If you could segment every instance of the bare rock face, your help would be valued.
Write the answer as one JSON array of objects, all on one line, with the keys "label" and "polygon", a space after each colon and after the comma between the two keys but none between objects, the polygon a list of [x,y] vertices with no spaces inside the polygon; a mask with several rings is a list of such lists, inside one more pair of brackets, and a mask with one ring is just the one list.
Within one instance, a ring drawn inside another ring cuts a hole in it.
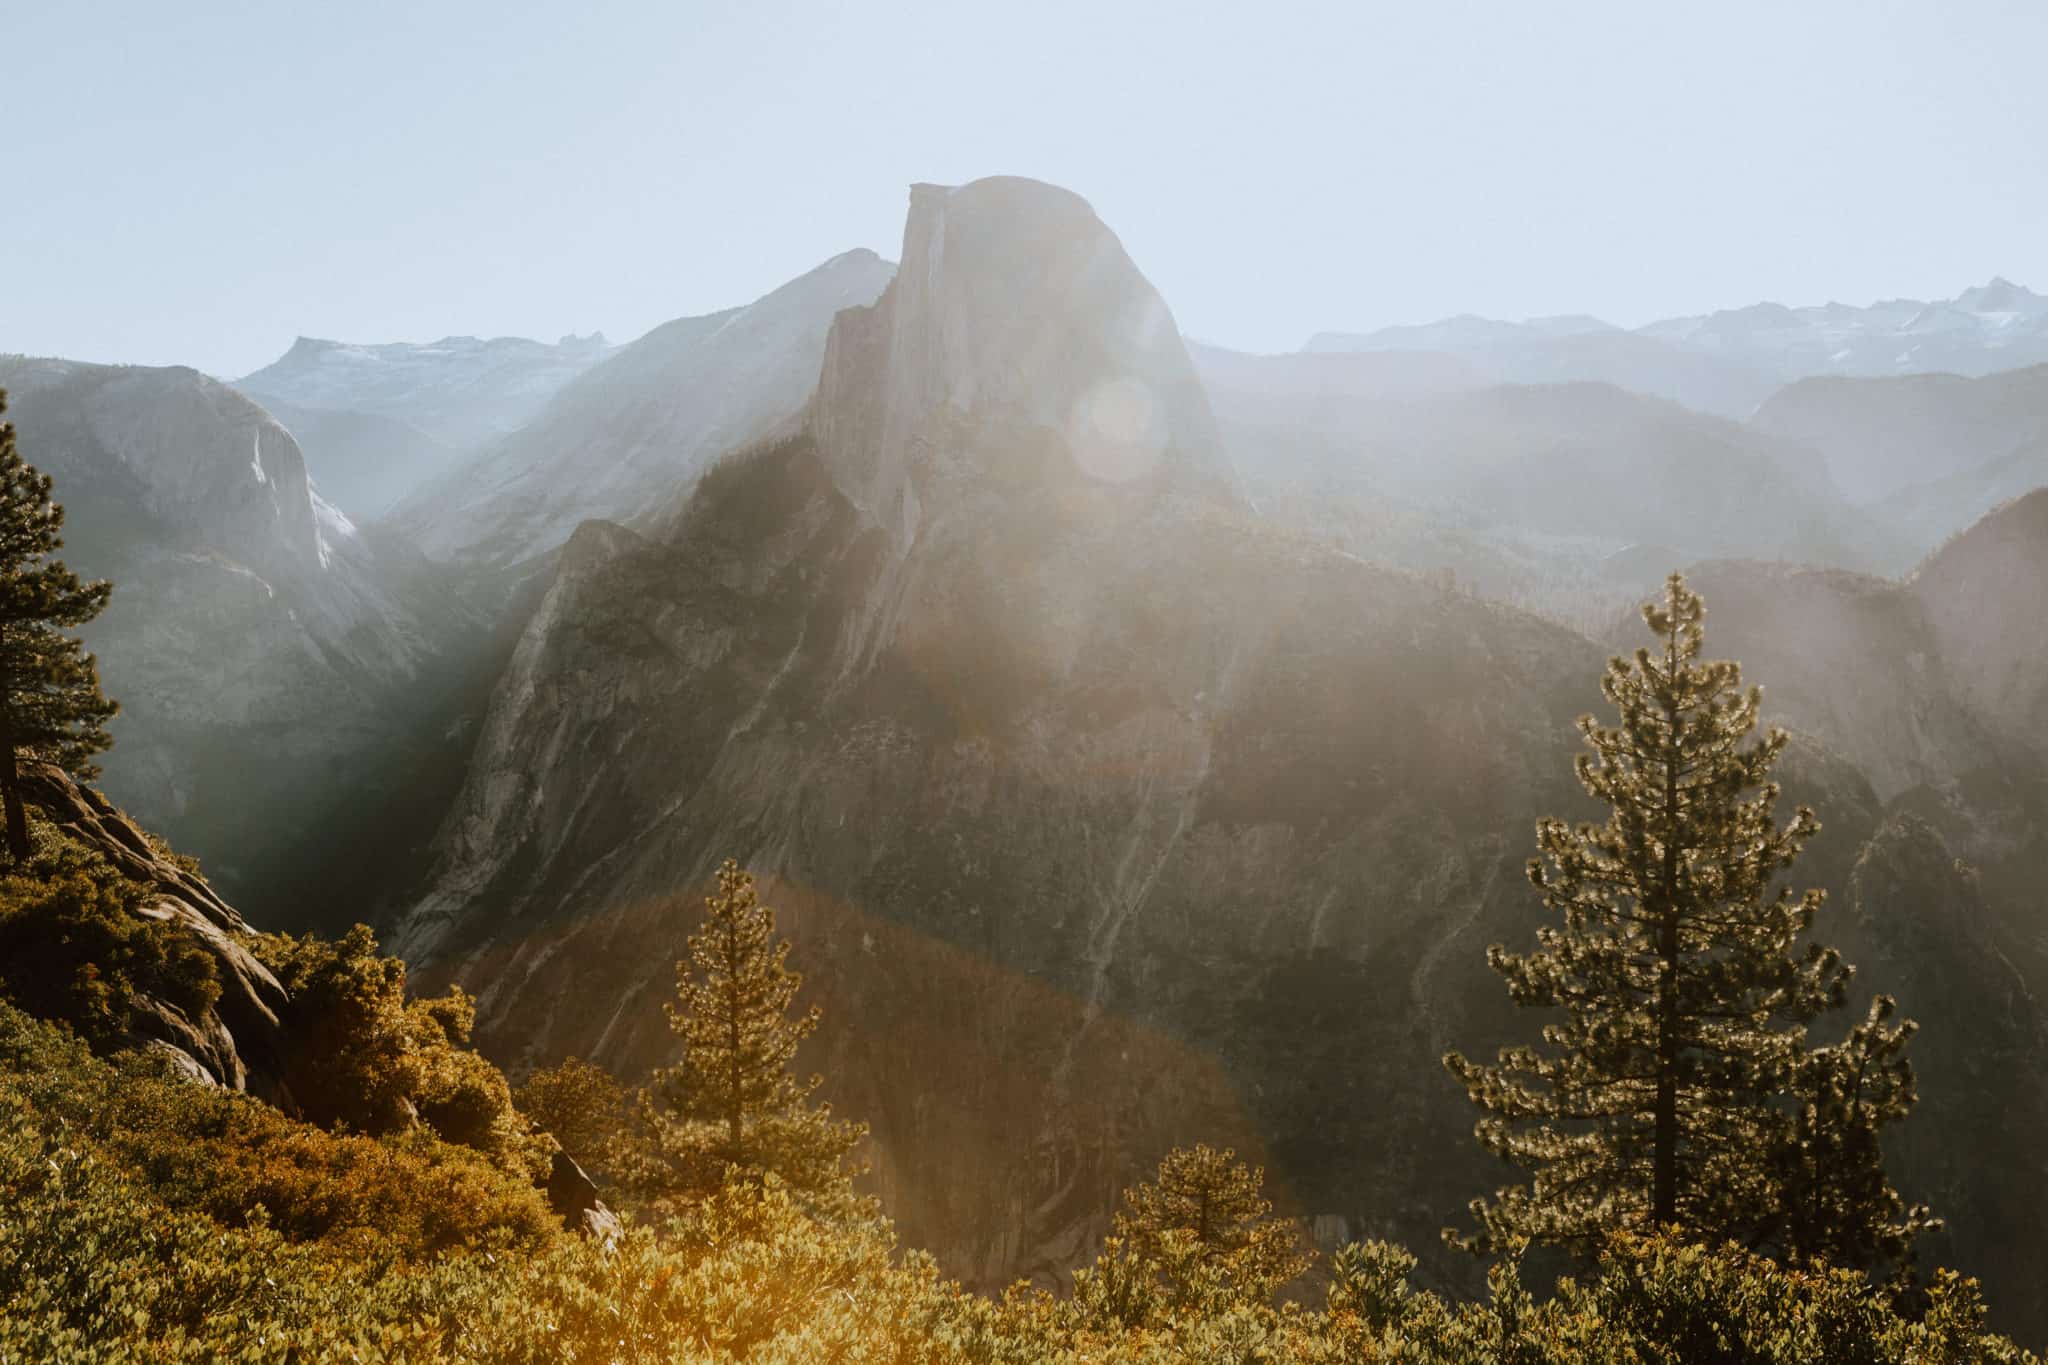
[{"label": "bare rock face", "polygon": [[802,431],[711,471],[688,501],[639,532],[593,523],[574,536],[495,696],[464,792],[442,830],[440,871],[396,939],[411,958],[479,993],[482,1033],[502,1056],[585,1052],[632,1071],[668,1055],[662,1002],[706,877],[727,853],[760,871],[831,1023],[814,1058],[842,1110],[874,1121],[878,1186],[909,1235],[978,1281],[1060,1272],[1085,1253],[1123,1184],[1172,1142],[1209,1137],[1269,1156],[1292,1203],[1423,1240],[1485,1178],[1464,1134],[1470,1118],[1434,1060],[1472,1018],[1504,1015],[1505,1000],[1482,985],[1484,944],[1526,914],[1520,837],[1538,811],[1569,805],[1570,722],[1599,668],[1595,650],[1563,630],[1279,534],[1251,517],[1232,489],[1198,384],[1163,306],[1082,202],[1052,188],[1007,181],[915,193],[898,280],[875,306],[841,315]]},{"label": "bare rock face", "polygon": [[1001,473],[980,459],[962,461],[962,419],[1034,430],[1061,444],[1076,469],[1106,484],[1166,487],[1228,497],[1234,485],[1201,385],[1169,310],[1083,199],[1038,182],[1003,176],[960,187],[914,185],[897,279],[873,309],[846,313],[834,324],[809,421],[837,485],[856,507],[907,545],[916,538],[923,499],[948,479]]},{"label": "bare rock face", "polygon": [[[496,690],[462,791],[439,833],[432,884],[393,928],[429,981],[459,981],[478,996],[480,1036],[504,1060],[580,1053],[632,1074],[673,1055],[661,1008],[714,866],[733,855],[755,870],[828,1021],[803,1063],[826,1074],[836,1107],[873,1123],[875,1186],[908,1238],[980,1284],[1063,1273],[1091,1250],[1120,1189],[1175,1142],[1228,1142],[1267,1165],[1284,1208],[1425,1249],[1468,1199],[1500,1179],[1470,1140],[1471,1109],[1437,1059],[1528,1035],[1483,958],[1490,942],[1527,943],[1543,914],[1521,874],[1538,814],[1591,815],[1571,775],[1577,714],[1596,707],[1602,649],[1566,629],[1274,528],[1239,496],[1192,366],[1156,296],[1082,201],[1050,187],[1009,180],[914,190],[900,269],[876,303],[842,312],[825,346],[817,394],[793,430],[711,468],[687,497],[633,527],[589,521],[569,541]],[[1789,798],[1816,801],[1828,825],[1801,878],[1840,888],[1896,803],[1925,799],[1986,850],[1996,843],[1974,772],[1939,766],[1943,746],[1988,748],[1982,720],[1932,653],[1935,628],[1898,587],[1852,576],[1779,586],[1738,565],[1708,589],[1715,651],[1752,658],[1783,718],[1808,730],[1785,764]],[[1834,710],[1794,653],[1813,624],[1830,659],[1895,668]],[[1906,1000],[1931,1032],[1970,999]],[[1873,909],[1863,942],[1876,956],[1894,917]],[[1471,1268],[1440,1254],[1430,1273],[1452,1279]],[[1932,1114],[1941,1141],[1968,1137]]]},{"label": "bare rock face", "polygon": [[114,580],[112,605],[82,633],[98,657],[104,688],[122,704],[103,781],[125,808],[205,858],[216,877],[239,894],[261,884],[246,858],[252,848],[284,846],[297,822],[314,822],[310,801],[324,789],[309,774],[335,775],[348,756],[374,751],[392,729],[393,698],[410,688],[449,641],[449,630],[387,552],[319,496],[292,436],[255,402],[191,370],[102,366],[0,357],[0,375],[25,460],[52,475],[66,513],[64,559],[81,574]]},{"label": "bare rock face", "polygon": [[545,1188],[552,1210],[570,1228],[609,1246],[623,1236],[623,1223],[602,1201],[595,1184],[576,1162],[558,1147],[554,1153]]}]

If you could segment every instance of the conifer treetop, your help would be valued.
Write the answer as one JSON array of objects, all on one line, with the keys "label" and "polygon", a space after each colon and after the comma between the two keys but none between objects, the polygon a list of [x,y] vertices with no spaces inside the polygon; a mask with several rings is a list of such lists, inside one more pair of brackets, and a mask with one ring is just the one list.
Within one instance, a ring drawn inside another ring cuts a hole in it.
[{"label": "conifer treetop", "polygon": [[[1574,763],[1580,784],[1609,810],[1602,824],[1541,819],[1528,875],[1549,915],[1529,953],[1494,944],[1487,959],[1518,1004],[1551,1012],[1537,1043],[1505,1047],[1491,1065],[1452,1052],[1445,1060],[1482,1112],[1474,1133],[1483,1146],[1528,1177],[1474,1203],[1478,1234],[1446,1233],[1455,1244],[1492,1252],[1523,1240],[1560,1244],[1590,1255],[1611,1234],[1673,1224],[1688,1236],[1788,1241],[1800,1093],[1832,1093],[1837,1053],[1809,1054],[1808,1026],[1846,1001],[1851,972],[1837,952],[1809,937],[1825,893],[1777,885],[1820,824],[1805,806],[1780,823],[1773,769],[1788,740],[1782,729],[1756,735],[1762,692],[1743,685],[1739,664],[1704,659],[1703,602],[1676,573],[1642,615],[1656,642],[1609,663],[1600,686],[1617,719],[1580,718],[1587,749]],[[1855,1111],[1872,1124],[1904,1112],[1894,1103]],[[1814,1143],[1857,1144],[1862,1138],[1817,1136],[1828,1122],[1813,1121]],[[1816,1112],[1842,1118],[1844,1106],[1816,1101]],[[1863,1197],[1888,1184],[1863,1172]],[[1890,1056],[1873,1033],[1858,1046]],[[1893,1081],[1883,1091],[1895,1102],[1905,1092]]]},{"label": "conifer treetop", "polygon": [[817,1006],[792,1014],[803,977],[787,963],[790,945],[775,935],[775,911],[759,902],[752,876],[728,858],[717,871],[717,890],[704,900],[701,923],[687,939],[687,956],[677,963],[677,999],[666,1007],[671,1027],[684,1044],[678,1062],[657,1072],[640,1104],[639,1121],[649,1140],[637,1181],[658,1198],[707,1195],[735,1175],[754,1180],[772,1175],[813,1211],[837,1217],[867,1217],[871,1202],[852,1195],[849,1156],[866,1133],[866,1125],[833,1119],[830,1105],[812,1100],[822,1077],[800,1077],[790,1070],[800,1046],[821,1024]]},{"label": "conifer treetop", "polygon": [[[0,422],[0,751],[0,795],[4,800],[8,848],[16,863],[28,857],[27,827],[19,787],[18,760],[29,757],[57,764],[82,781],[98,775],[91,758],[112,744],[107,726],[119,708],[101,693],[96,661],[76,637],[65,633],[94,619],[107,605],[112,589],[108,581],[85,582],[52,555],[62,546],[63,508],[52,499],[53,480],[21,459],[14,425]],[[6,395],[0,391],[0,415],[6,411]]]}]

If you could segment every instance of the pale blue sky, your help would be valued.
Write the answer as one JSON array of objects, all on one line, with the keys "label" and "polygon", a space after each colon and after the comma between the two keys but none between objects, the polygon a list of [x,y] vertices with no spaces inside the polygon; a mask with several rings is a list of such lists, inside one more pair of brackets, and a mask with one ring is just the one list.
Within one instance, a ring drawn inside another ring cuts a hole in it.
[{"label": "pale blue sky", "polygon": [[1014,172],[1059,182],[1091,199],[1193,334],[1248,349],[1292,349],[1319,328],[1360,329],[1469,311],[1509,317],[1588,310],[1622,323],[1749,302],[1947,295],[1998,272],[2048,291],[2048,5],[2033,3],[1363,3],[896,3],[359,3],[0,1],[0,349],[246,372],[305,334],[364,341],[601,330],[623,341],[668,318],[743,302],[839,251],[863,244],[895,256],[908,183]]}]

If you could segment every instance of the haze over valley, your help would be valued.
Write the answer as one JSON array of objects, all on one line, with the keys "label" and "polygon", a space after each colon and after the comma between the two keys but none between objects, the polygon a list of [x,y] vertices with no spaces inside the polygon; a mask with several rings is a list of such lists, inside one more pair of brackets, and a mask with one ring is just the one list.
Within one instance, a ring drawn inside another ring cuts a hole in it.
[{"label": "haze over valley", "polygon": [[[1360,306],[1379,278],[1401,300],[1463,250],[1500,279],[1510,250],[1462,219],[1439,259],[1314,255],[1319,188],[1269,203],[1256,252],[1223,227],[1112,211],[1157,178],[996,134],[986,169],[881,187],[901,229],[878,243],[820,144],[814,223],[773,197],[710,204],[631,290],[601,253],[525,257],[531,318],[556,318],[570,275],[592,281],[591,312],[541,336],[502,335],[465,265],[391,267],[442,316],[475,304],[475,334],[277,332],[290,298],[185,318],[191,363],[158,363],[165,340],[44,354],[54,312],[0,313],[0,392],[11,431],[0,527],[0,730],[11,737],[9,867],[0,880],[0,1108],[25,1134],[0,1154],[0,1233],[0,1290],[64,1280],[89,1217],[113,1267],[133,1215],[276,1269],[264,1328],[412,1359],[540,1359],[552,1332],[591,1359],[1381,1359],[1504,1360],[1503,1283],[1529,1287],[1528,1359],[1571,1359],[1597,1328],[1696,1359],[1671,1321],[1748,1311],[1797,1280],[1797,1323],[1855,1321],[1873,1360],[2013,1359],[2048,1342],[2048,901],[2048,310],[2043,259],[1928,249],[1891,282],[1817,263],[1803,293],[1702,300],[1675,238],[1661,283],[1574,301],[1533,285],[1483,317],[1457,286],[1437,319]],[[225,1351],[241,1331],[166,1280],[123,1326],[62,1295],[0,1312],[0,1357],[159,1337]],[[1327,317],[1256,310],[1213,272],[1324,300]],[[1031,144],[1101,182],[993,173]],[[1228,1236],[1173,1212],[1191,1187],[1236,1209]],[[304,265],[308,328],[355,312]],[[1729,1358],[1820,1359],[1796,1334]],[[1788,235],[1834,220],[1801,199],[1783,210]],[[1544,220],[1594,211],[1563,196],[1521,205]],[[598,330],[629,294],[649,325]],[[1377,211],[1423,220],[1448,209],[1413,197]],[[1843,1278],[1771,1278],[1812,1256]]]}]

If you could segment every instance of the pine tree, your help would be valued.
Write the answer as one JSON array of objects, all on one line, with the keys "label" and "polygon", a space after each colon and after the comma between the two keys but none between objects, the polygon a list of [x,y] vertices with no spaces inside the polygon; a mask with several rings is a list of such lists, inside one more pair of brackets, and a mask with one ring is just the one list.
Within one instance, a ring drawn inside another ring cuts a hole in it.
[{"label": "pine tree", "polygon": [[[1737,1237],[1756,1245],[1789,1232],[1787,1172],[1801,1165],[1786,1155],[1805,1145],[1808,1166],[1833,1170],[1837,1146],[1862,1142],[1837,1120],[1874,1121],[1873,1102],[1890,1118],[1911,1102],[1891,1066],[1903,1036],[1857,1034],[1846,1051],[1807,1052],[1806,1026],[1845,1000],[1850,972],[1832,949],[1805,942],[1824,893],[1771,888],[1819,825],[1806,807],[1780,826],[1772,770],[1788,739],[1779,729],[1753,740],[1761,693],[1743,689],[1738,664],[1701,661],[1703,604],[1676,573],[1642,613],[1659,646],[1610,663],[1601,688],[1620,716],[1616,728],[1580,719],[1590,751],[1576,762],[1581,785],[1611,809],[1601,826],[1543,819],[1528,875],[1558,922],[1538,928],[1536,952],[1520,955],[1495,945],[1487,958],[1518,1004],[1564,1012],[1544,1028],[1542,1045],[1504,1048],[1491,1066],[1451,1054],[1444,1060],[1485,1113],[1474,1130],[1483,1146],[1526,1172],[1529,1181],[1473,1203],[1481,1233],[1451,1241],[1485,1251],[1525,1238],[1590,1253],[1613,1230],[1669,1224],[1702,1239]],[[1872,1062],[1860,1098],[1838,1103],[1835,1096],[1852,1058]],[[1813,1197],[1867,1208],[1870,1189],[1823,1181]],[[1795,1113],[1800,1087],[1820,1097],[1806,1118]]]},{"label": "pine tree", "polygon": [[817,1028],[822,1015],[815,1006],[800,1016],[789,1015],[803,978],[787,966],[788,943],[774,938],[774,911],[758,902],[751,876],[729,859],[719,868],[717,893],[705,899],[702,925],[688,940],[689,958],[677,963],[678,1000],[666,1008],[672,1029],[684,1040],[681,1060],[657,1073],[642,1099],[641,1116],[648,1148],[635,1181],[657,1198],[704,1197],[733,1175],[750,1180],[772,1173],[814,1212],[845,1217],[865,1209],[852,1194],[846,1159],[867,1131],[865,1125],[834,1120],[829,1105],[810,1101],[822,1078],[799,1079],[788,1070],[798,1048]]},{"label": "pine tree", "polygon": [[1169,1301],[1184,1302],[1196,1297],[1198,1289],[1213,1286],[1234,1297],[1263,1302],[1306,1269],[1310,1261],[1291,1222],[1272,1216],[1270,1202],[1262,1195],[1263,1171],[1234,1159],[1234,1151],[1199,1146],[1173,1149],[1161,1162],[1153,1180],[1125,1191],[1125,1207],[1114,1216],[1114,1235],[1135,1260],[1165,1280]]},{"label": "pine tree", "polygon": [[1910,1274],[1915,1238],[1941,1224],[1923,1204],[1908,1207],[1885,1173],[1880,1145],[1881,1128],[1909,1114],[1917,1099],[1912,1067],[1904,1052],[1917,1027],[1911,1020],[1891,1021],[1897,1005],[1890,996],[1877,996],[1865,1017],[1840,1044],[1809,1051],[1795,1070],[1789,1092],[1797,1107],[1790,1137],[1779,1149],[1779,1208],[1767,1245],[1797,1263],[1816,1257],[1837,1265],[1876,1272],[1889,1266]]},{"label": "pine tree", "polygon": [[[101,694],[95,661],[76,638],[61,632],[92,620],[105,608],[112,589],[108,582],[84,582],[50,555],[62,545],[63,508],[51,500],[52,480],[21,460],[12,424],[0,423],[0,750],[0,798],[4,798],[8,849],[15,863],[23,862],[31,852],[17,766],[24,756],[53,762],[83,780],[98,775],[89,758],[111,744],[105,727],[118,708]],[[0,391],[0,415],[6,410],[5,393]]]}]

